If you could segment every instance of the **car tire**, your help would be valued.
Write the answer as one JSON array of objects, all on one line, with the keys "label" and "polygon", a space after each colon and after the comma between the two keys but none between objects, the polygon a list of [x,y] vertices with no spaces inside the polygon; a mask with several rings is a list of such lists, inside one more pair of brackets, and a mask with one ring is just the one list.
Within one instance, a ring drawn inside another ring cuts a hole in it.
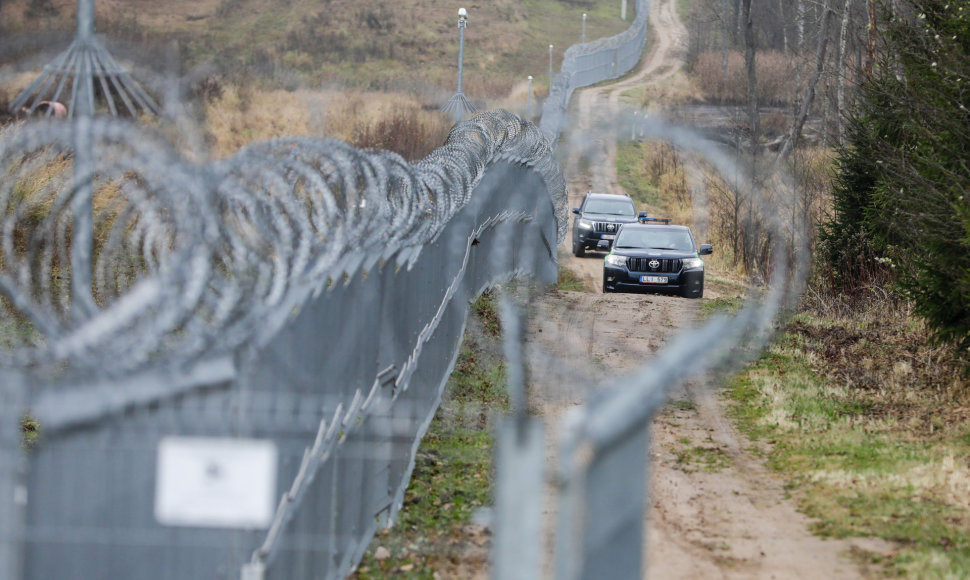
[{"label": "car tire", "polygon": [[582,243],[578,243],[574,241],[573,244],[573,253],[575,257],[580,258],[585,257],[585,247]]}]

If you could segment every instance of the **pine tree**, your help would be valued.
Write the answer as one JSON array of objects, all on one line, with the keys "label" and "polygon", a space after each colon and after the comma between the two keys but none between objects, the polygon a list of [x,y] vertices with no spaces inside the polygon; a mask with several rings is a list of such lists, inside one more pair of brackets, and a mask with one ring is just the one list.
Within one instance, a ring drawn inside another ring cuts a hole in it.
[{"label": "pine tree", "polygon": [[863,84],[861,106],[850,116],[847,143],[839,152],[834,217],[822,231],[825,253],[835,286],[845,289],[882,270],[881,263],[892,263],[895,283],[913,302],[915,311],[928,321],[937,339],[954,345],[966,354],[970,347],[970,1],[917,0],[910,3],[911,11],[897,12],[897,17],[886,24],[885,47],[882,60]]}]

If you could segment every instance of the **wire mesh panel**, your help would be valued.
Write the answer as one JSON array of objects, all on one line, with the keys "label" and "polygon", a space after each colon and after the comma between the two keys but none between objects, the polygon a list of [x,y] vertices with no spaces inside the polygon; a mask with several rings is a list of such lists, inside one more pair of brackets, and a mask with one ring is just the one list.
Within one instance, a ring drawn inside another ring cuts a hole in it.
[{"label": "wire mesh panel", "polygon": [[647,23],[651,0],[636,0],[636,17],[628,29],[617,35],[571,46],[565,52],[560,72],[552,81],[548,97],[543,106],[541,124],[542,131],[554,142],[565,127],[568,105],[573,92],[577,89],[622,76],[632,70],[639,60],[646,42],[648,28]]},{"label": "wire mesh panel", "polygon": [[[118,121],[92,121],[92,134],[111,151],[94,148],[94,193],[120,181],[121,202],[94,223],[120,221],[116,236],[94,251],[95,261],[120,260],[132,246],[126,236],[147,236],[157,226],[159,243],[122,286],[114,274],[96,279],[100,306],[83,320],[56,309],[48,317],[38,300],[63,307],[65,293],[41,280],[51,253],[12,243],[26,232],[15,197],[1,196],[12,217],[4,223],[5,255],[0,272],[3,309],[33,325],[27,339],[5,352],[5,413],[18,417],[29,408],[44,425],[44,440],[26,456],[28,482],[21,487],[14,464],[23,459],[14,430],[0,442],[5,473],[0,490],[30,489],[22,528],[15,504],[3,502],[5,578],[249,578],[340,577],[357,563],[377,527],[392,521],[401,505],[419,440],[431,422],[457,354],[470,302],[487,287],[520,272],[556,280],[556,247],[564,232],[565,187],[550,146],[538,128],[504,112],[490,112],[456,127],[445,146],[413,166],[390,154],[358,151],[334,140],[291,139],[255,144],[224,161],[192,169],[150,138],[163,156],[136,155],[119,164],[121,150],[142,148],[143,132]],[[0,136],[0,161],[9,174],[29,176],[52,145],[70,148],[69,130],[40,123]],[[196,218],[167,223],[163,205],[128,203],[160,200],[152,178],[167,166],[181,173],[192,197],[180,207]],[[70,187],[48,220],[31,226],[67,247],[58,219],[70,220]],[[174,227],[188,229],[185,243],[170,243]]]}]

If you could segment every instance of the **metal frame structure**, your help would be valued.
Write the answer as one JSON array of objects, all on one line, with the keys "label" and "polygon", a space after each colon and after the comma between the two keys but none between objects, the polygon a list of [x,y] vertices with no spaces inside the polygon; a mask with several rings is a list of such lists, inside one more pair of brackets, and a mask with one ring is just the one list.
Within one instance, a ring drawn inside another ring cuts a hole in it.
[{"label": "metal frame structure", "polygon": [[[158,106],[151,97],[110,54],[94,35],[94,0],[77,0],[77,29],[75,38],[71,45],[46,66],[40,76],[11,102],[11,111],[18,111],[25,107],[31,115],[43,103],[59,102],[70,93],[66,105],[68,117],[94,116],[96,111],[96,94],[100,94],[112,116],[119,116],[123,111],[133,118],[142,113],[159,114]],[[54,113],[54,107],[48,107],[44,115],[51,117]]]}]

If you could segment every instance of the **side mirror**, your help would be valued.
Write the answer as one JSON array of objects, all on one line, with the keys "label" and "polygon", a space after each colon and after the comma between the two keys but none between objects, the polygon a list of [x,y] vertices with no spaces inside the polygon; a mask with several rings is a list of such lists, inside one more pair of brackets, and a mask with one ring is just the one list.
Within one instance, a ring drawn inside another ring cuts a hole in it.
[{"label": "side mirror", "polygon": [[645,211],[640,211],[638,215],[638,220],[642,223],[645,221],[649,214]]},{"label": "side mirror", "polygon": [[572,208],[572,213],[575,214],[579,215],[581,212],[580,213],[580,208]]},{"label": "side mirror", "polygon": [[701,255],[709,255],[713,253],[713,246],[710,244],[701,244],[698,254]]}]

